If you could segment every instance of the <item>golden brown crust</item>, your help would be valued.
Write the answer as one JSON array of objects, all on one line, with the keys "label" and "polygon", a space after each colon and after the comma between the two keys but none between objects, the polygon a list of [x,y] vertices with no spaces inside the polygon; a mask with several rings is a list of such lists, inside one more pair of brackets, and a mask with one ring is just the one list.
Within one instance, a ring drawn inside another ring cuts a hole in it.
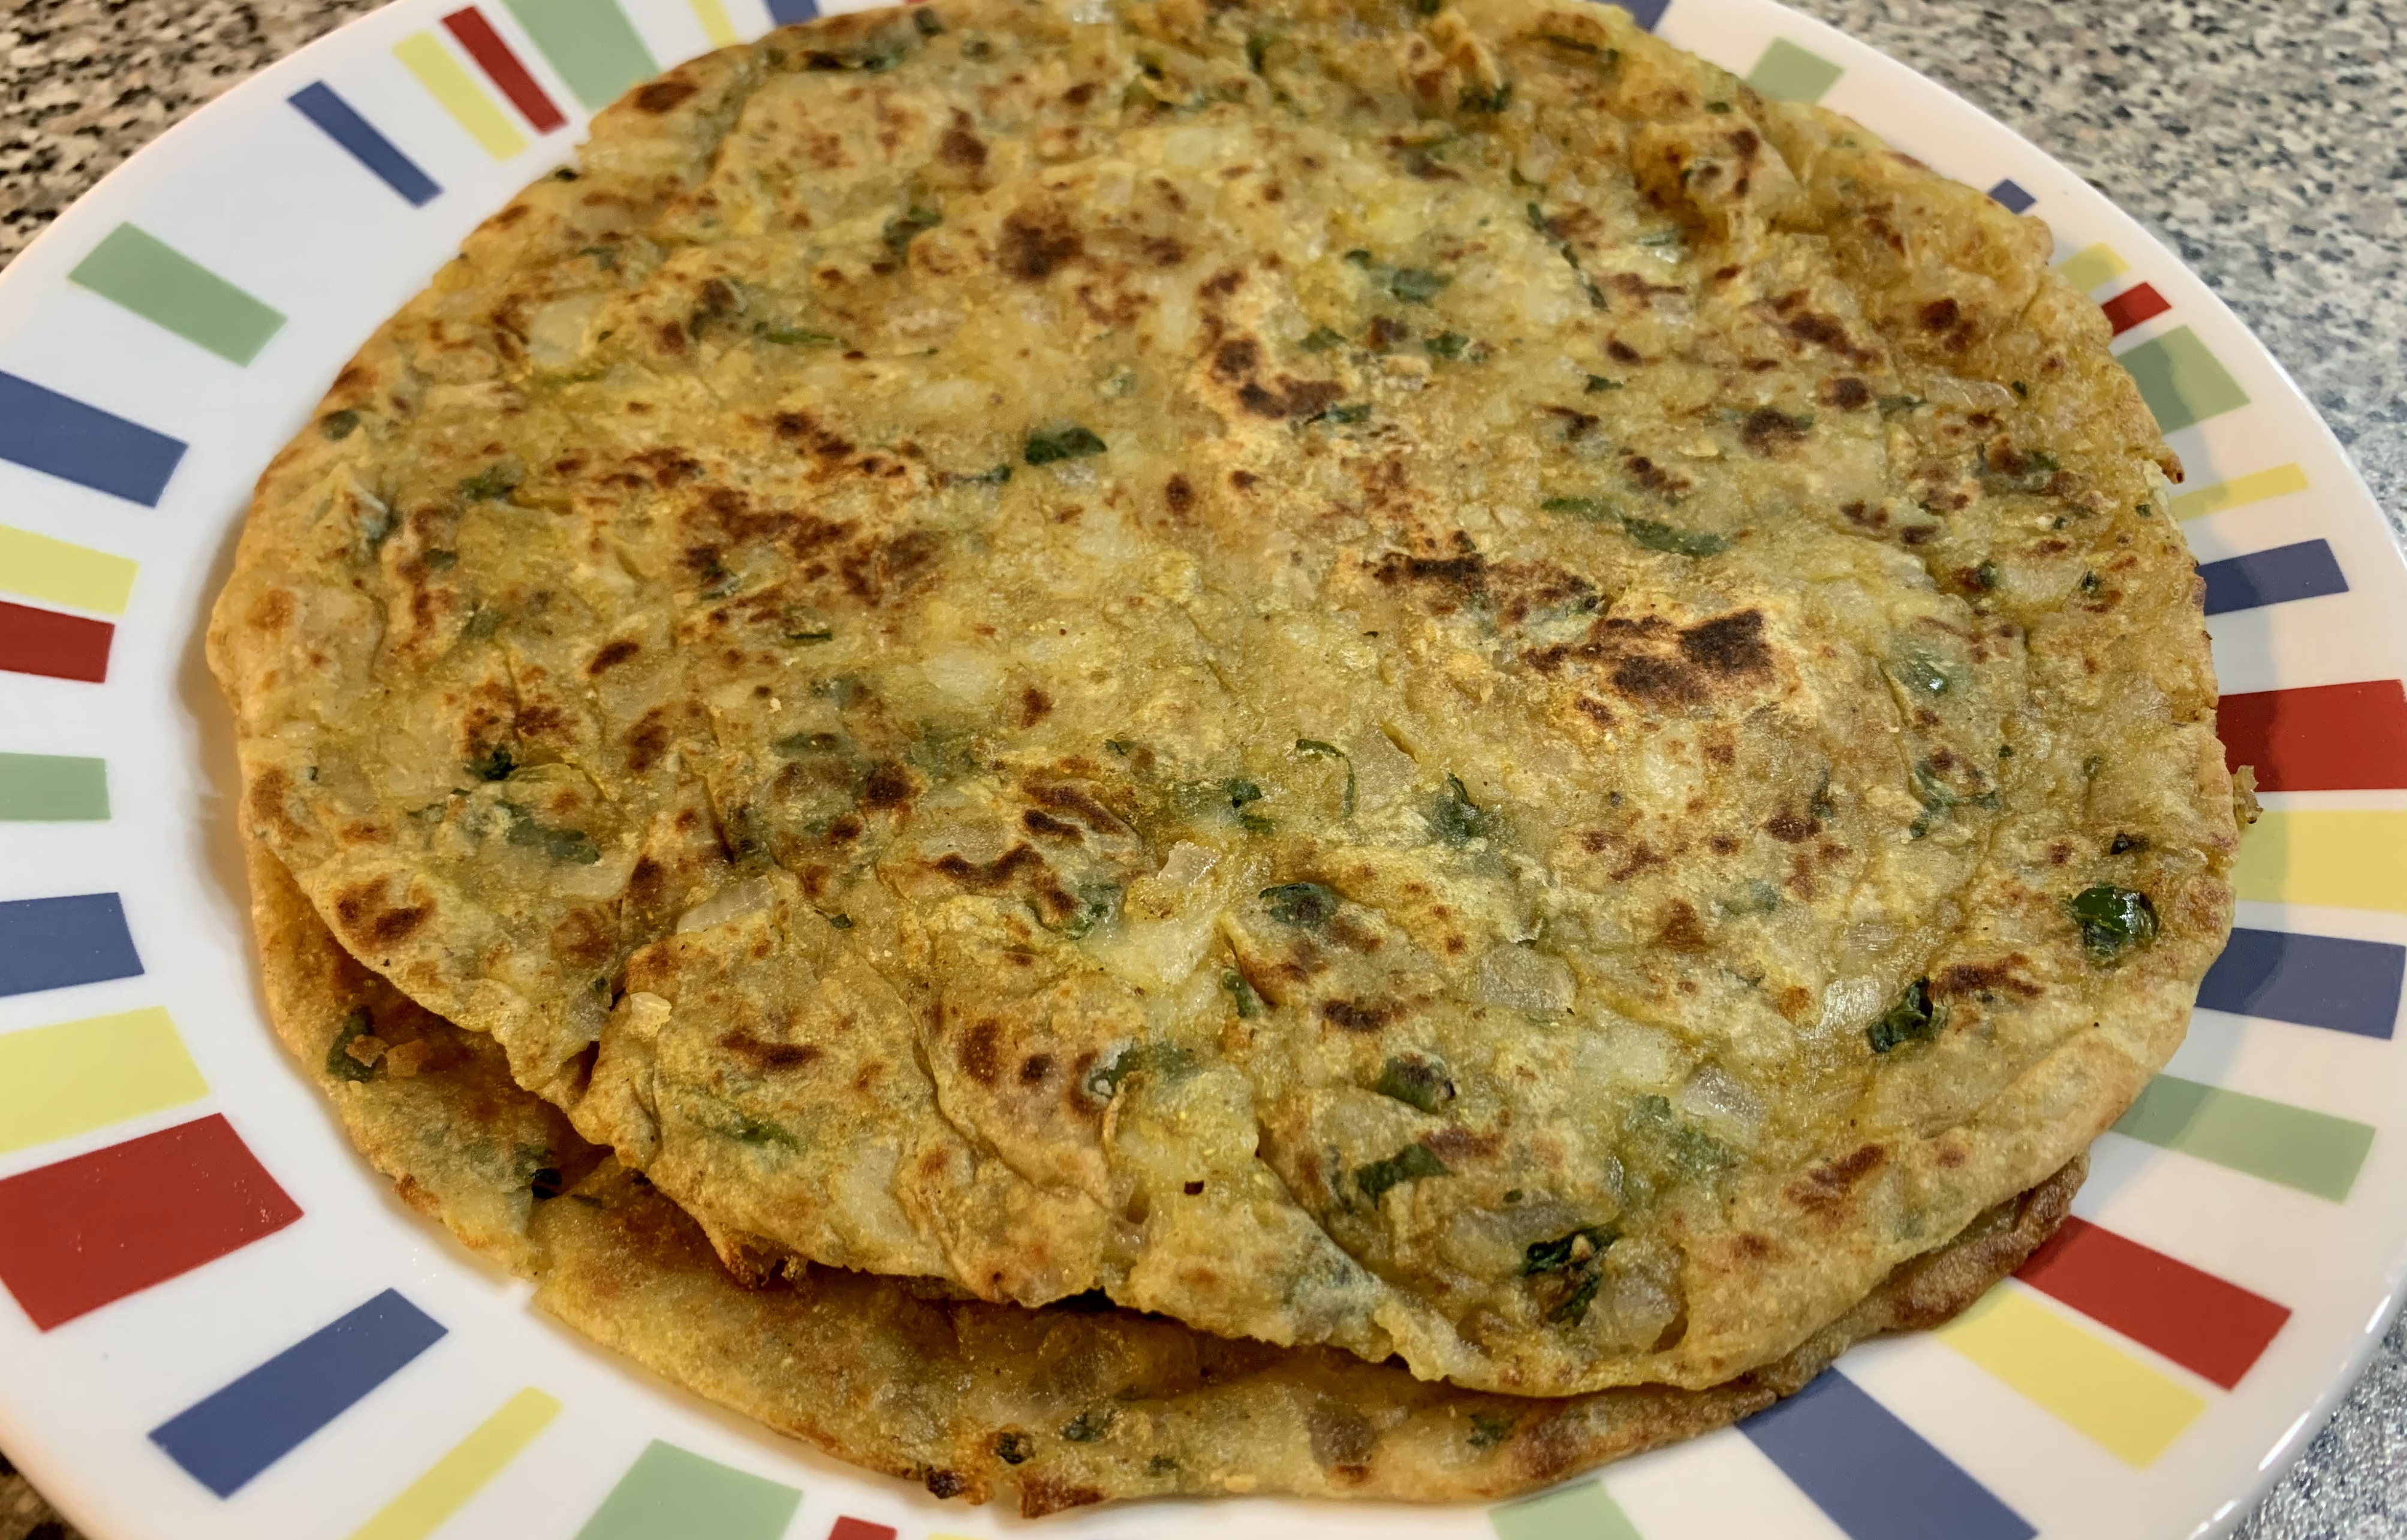
[{"label": "golden brown crust", "polygon": [[[1941,1324],[2016,1267],[2057,1228],[2084,1176],[2086,1157],[1894,1273],[1871,1296],[1781,1360],[1729,1385],[1696,1391],[1645,1387],[1545,1402],[1460,1390],[1325,1348],[1284,1349],[1210,1337],[1175,1323],[1109,1308],[1027,1310],[947,1297],[933,1287],[818,1267],[766,1288],[746,1288],[723,1270],[695,1223],[650,1186],[561,1128],[557,1112],[510,1083],[491,1045],[399,1004],[391,987],[349,959],[276,862],[250,847],[256,928],[272,1020],[298,1062],[339,1111],[347,1133],[412,1205],[535,1285],[538,1307],[676,1383],[852,1462],[971,1501],[1009,1500],[1027,1517],[1130,1497],[1247,1492],[1432,1502],[1500,1498],[1544,1486],[1598,1463],[1721,1427],[1798,1390],[1856,1340]],[[387,1049],[337,1073],[328,1051],[360,1011],[377,1030],[439,1048],[398,1076]]]},{"label": "golden brown crust", "polygon": [[1771,103],[1599,7],[1491,0],[1424,19],[1377,0],[1150,5],[1090,24],[1031,5],[847,16],[691,64],[603,115],[577,178],[530,188],[368,346],[263,482],[210,642],[241,724],[248,819],[350,949],[412,998],[504,1046],[513,1072],[696,1216],[729,1263],[765,1273],[802,1260],[949,1280],[990,1301],[1035,1304],[1093,1290],[1225,1334],[1333,1346],[1501,1391],[1720,1382],[1797,1349],[1900,1263],[2086,1148],[2169,1056],[2229,919],[2233,828],[2194,571],[2153,478],[2171,463],[2094,308],[2046,270],[2046,233],[1819,111]]}]

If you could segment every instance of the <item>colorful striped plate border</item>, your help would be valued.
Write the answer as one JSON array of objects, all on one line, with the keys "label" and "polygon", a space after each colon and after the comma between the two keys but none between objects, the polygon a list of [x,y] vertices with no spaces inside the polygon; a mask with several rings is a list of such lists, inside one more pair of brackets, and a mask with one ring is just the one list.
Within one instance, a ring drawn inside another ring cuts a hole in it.
[{"label": "colorful striped plate border", "polygon": [[[812,0],[400,0],[237,88],[113,176],[0,276],[0,1442],[95,1536],[764,1540],[997,1535],[1007,1521],[847,1469],[703,1405],[534,1320],[519,1288],[468,1260],[394,1205],[282,1064],[254,998],[221,791],[225,754],[192,647],[249,483],[358,343],[519,186],[567,156],[593,110],[672,63],[817,14]],[[2399,1041],[2407,917],[2407,567],[2335,441],[2258,345],[2171,255],[2071,172],[1930,82],[1770,0],[1617,0],[1640,23],[1734,70],[1769,96],[1827,104],[2055,232],[2058,270],[2101,307],[2119,355],[2190,472],[2172,505],[2200,560],[2231,763],[2254,765],[2266,811],[2239,864],[2240,930],[2203,984],[2188,1044],[2101,1144],[2074,1220],[2016,1276],[1942,1332],[1859,1348],[1797,1397],[1738,1427],[1507,1505],[1431,1511],[1275,1503],[1116,1510],[1052,1521],[1062,1535],[1205,1536],[1241,1516],[1249,1533],[1550,1540],[2172,1540],[2228,1529],[2316,1428],[2390,1318],[2407,1253],[2407,1048]]]}]

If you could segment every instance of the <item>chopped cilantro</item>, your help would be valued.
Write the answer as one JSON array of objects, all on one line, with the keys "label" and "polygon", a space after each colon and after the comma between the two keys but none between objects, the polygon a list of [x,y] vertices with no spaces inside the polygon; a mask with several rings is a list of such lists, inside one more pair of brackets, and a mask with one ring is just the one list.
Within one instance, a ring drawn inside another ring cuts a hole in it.
[{"label": "chopped cilantro", "polygon": [[1261,1014],[1261,1001],[1258,994],[1241,974],[1233,969],[1223,970],[1220,980],[1221,986],[1230,995],[1237,1016],[1242,1020],[1254,1020]]},{"label": "chopped cilantro", "polygon": [[1607,1226],[1578,1228],[1556,1239],[1532,1243],[1527,1247],[1518,1275],[1526,1277],[1588,1265],[1618,1238],[1617,1233]]},{"label": "chopped cilantro", "polygon": [[1059,428],[1032,432],[1025,440],[1023,457],[1028,465],[1037,466],[1104,452],[1106,449],[1104,441],[1082,425],[1072,424]]},{"label": "chopped cilantro", "polygon": [[1687,530],[1674,525],[1634,517],[1625,517],[1622,522],[1625,533],[1640,544],[1653,549],[1693,558],[1709,557],[1729,549],[1730,540],[1713,533]]},{"label": "chopped cilantro", "polygon": [[2129,950],[2151,944],[2158,933],[2158,920],[2152,903],[2144,893],[2112,885],[2101,884],[2086,889],[2068,903],[2068,914],[2079,928],[2085,953],[2093,964],[2105,965],[2115,962]]},{"label": "chopped cilantro", "polygon": [[1451,283],[1451,278],[1428,269],[1406,267],[1391,270],[1387,276],[1387,287],[1395,297],[1407,303],[1427,304]]},{"label": "chopped cilantro", "polygon": [[1451,1171],[1437,1155],[1425,1145],[1417,1143],[1406,1147],[1389,1158],[1363,1165],[1353,1174],[1357,1187],[1374,1206],[1387,1191],[1405,1181],[1451,1175]]},{"label": "chopped cilantro", "polygon": [[1355,816],[1357,802],[1357,777],[1349,755],[1333,744],[1316,739],[1299,738],[1294,745],[1294,752],[1308,758],[1332,758],[1342,762],[1346,764],[1346,777],[1342,804],[1343,815],[1349,819]]},{"label": "chopped cilantro", "polygon": [[557,828],[543,824],[524,808],[504,802],[501,806],[510,820],[506,841],[512,846],[538,848],[551,859],[587,866],[599,863],[600,850],[590,835],[581,830]]},{"label": "chopped cilantro", "polygon": [[1338,894],[1332,889],[1319,883],[1304,881],[1272,886],[1261,890],[1259,896],[1265,905],[1272,918],[1282,923],[1302,928],[1317,928],[1335,916],[1341,901]]},{"label": "chopped cilantro", "polygon": [[1474,1449],[1486,1450],[1490,1449],[1508,1439],[1517,1422],[1513,1416],[1494,1416],[1474,1412],[1470,1419],[1472,1429],[1468,1436]]},{"label": "chopped cilantro", "polygon": [[348,1051],[358,1038],[373,1034],[374,1024],[371,1013],[363,1006],[350,1011],[339,1027],[329,1048],[325,1062],[326,1073],[336,1078],[356,1083],[373,1080],[380,1071],[380,1064],[362,1062]]},{"label": "chopped cilantro", "polygon": [[1575,1326],[1580,1324],[1600,1288],[1602,1279],[1600,1272],[1588,1272],[1560,1303],[1547,1312],[1548,1322]]},{"label": "chopped cilantro", "polygon": [[464,768],[479,779],[488,782],[506,779],[516,768],[515,755],[507,744],[496,744],[465,762]]},{"label": "chopped cilantro", "polygon": [[1026,1433],[1016,1431],[1007,1430],[997,1434],[993,1443],[994,1453],[1006,1464],[1018,1465],[1026,1462],[1034,1453],[1033,1441]]},{"label": "chopped cilantro", "polygon": [[1613,509],[1605,500],[1593,497],[1563,495],[1551,497],[1543,501],[1540,506],[1543,511],[1564,513],[1589,520],[1602,520],[1611,516]]},{"label": "chopped cilantro", "polygon": [[1317,326],[1302,339],[1299,345],[1304,351],[1322,352],[1343,346],[1347,338],[1332,328],[1323,325]]},{"label": "chopped cilantro", "polygon": [[339,441],[346,438],[359,426],[360,413],[350,409],[340,409],[326,415],[320,420],[320,428],[323,436],[329,440]]},{"label": "chopped cilantro", "polygon": [[1417,1056],[1398,1056],[1388,1059],[1373,1090],[1431,1115],[1455,1098],[1456,1090],[1442,1062]]},{"label": "chopped cilantro", "polygon": [[1425,814],[1431,834],[1444,844],[1460,847],[1498,833],[1500,825],[1499,815],[1492,809],[1483,809],[1471,803],[1466,790],[1457,776],[1447,775],[1446,791]]},{"label": "chopped cilantro", "polygon": [[942,213],[913,204],[904,213],[889,220],[883,228],[882,238],[889,251],[898,260],[904,257],[910,244],[918,235],[942,224]]},{"label": "chopped cilantro", "polygon": [[1598,375],[1590,374],[1586,377],[1586,383],[1583,393],[1595,393],[1623,389],[1622,382]]},{"label": "chopped cilantro", "polygon": [[1424,344],[1426,350],[1434,357],[1451,360],[1460,357],[1471,341],[1465,335],[1448,331],[1426,337]]},{"label": "chopped cilantro", "polygon": [[520,475],[505,465],[497,463],[458,484],[458,493],[464,502],[506,500],[519,484]]},{"label": "chopped cilantro", "polygon": [[1460,106],[1463,111],[1495,114],[1503,113],[1510,102],[1513,92],[1513,82],[1502,81],[1492,91],[1470,84],[1460,94]]},{"label": "chopped cilantro", "polygon": [[1928,977],[1916,979],[1884,1015],[1866,1029],[1871,1050],[1884,1055],[1909,1042],[1932,1041],[1944,1022],[1944,1014],[1933,1006]]},{"label": "chopped cilantro", "polygon": [[1108,1405],[1090,1408],[1062,1426],[1059,1432],[1063,1439],[1076,1443],[1090,1443],[1103,1438],[1117,1419],[1117,1409]]}]

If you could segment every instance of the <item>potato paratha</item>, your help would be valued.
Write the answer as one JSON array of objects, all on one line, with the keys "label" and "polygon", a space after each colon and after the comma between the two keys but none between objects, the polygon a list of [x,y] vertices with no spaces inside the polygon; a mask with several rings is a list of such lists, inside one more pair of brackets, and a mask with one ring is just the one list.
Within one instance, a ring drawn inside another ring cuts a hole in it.
[{"label": "potato paratha", "polygon": [[281,1037],[336,1108],[348,1134],[412,1205],[536,1286],[536,1305],[675,1382],[850,1462],[977,1503],[1004,1497],[1028,1517],[1123,1497],[1250,1492],[1437,1501],[1494,1498],[1542,1486],[1591,1465],[1723,1426],[1801,1387],[1855,1340],[1939,1324],[1976,1299],[2053,1233],[2081,1183],[2086,1157],[1894,1273],[1864,1301],[1780,1362],[1714,1390],[1618,1389],[1571,1400],[1527,1400],[1431,1384],[1330,1348],[1277,1349],[1115,1309],[1028,1309],[961,1301],[910,1282],[809,1266],[770,1289],[745,1289],[722,1268],[692,1221],[651,1187],[566,1129],[558,1111],[513,1084],[493,1041],[433,1018],[345,952],[280,866],[251,846],[254,916],[272,1016]]},{"label": "potato paratha", "polygon": [[1492,0],[1429,14],[1389,2],[945,4],[792,29],[684,65],[599,117],[577,166],[529,188],[364,349],[262,483],[211,643],[238,717],[249,822],[352,950],[426,1007],[499,1042],[514,1074],[704,1223],[723,1258],[757,1273],[811,1259],[1031,1305],[1096,1291],[1226,1336],[1334,1346],[1465,1385],[1531,1394],[1726,1380],[1800,1348],[1892,1271],[2086,1148],[2169,1055],[2229,919],[2234,827],[2194,569],[2160,493],[2171,461],[2091,306],[2047,272],[2048,235],[1819,110],[1772,103],[1598,6]]}]

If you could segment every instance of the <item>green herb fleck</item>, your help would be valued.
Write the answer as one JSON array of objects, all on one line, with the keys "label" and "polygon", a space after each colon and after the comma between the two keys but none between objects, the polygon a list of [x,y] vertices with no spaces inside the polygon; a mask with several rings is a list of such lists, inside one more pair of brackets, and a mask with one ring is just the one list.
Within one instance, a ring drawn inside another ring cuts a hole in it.
[{"label": "green herb fleck", "polygon": [[978,473],[947,473],[943,478],[947,485],[974,486],[1001,486],[1009,482],[1013,474],[1013,468],[1007,462]]},{"label": "green herb fleck", "polygon": [[595,245],[580,248],[577,254],[592,258],[598,266],[606,271],[614,271],[618,264],[620,254],[618,247]]},{"label": "green herb fleck", "polygon": [[940,14],[933,7],[924,6],[913,10],[912,15],[915,27],[922,37],[931,37],[944,34],[947,29]]},{"label": "green herb fleck", "polygon": [[1357,806],[1357,777],[1349,756],[1336,746],[1321,740],[1300,738],[1295,742],[1294,752],[1308,758],[1332,758],[1345,763],[1346,777],[1342,801],[1342,810],[1345,817],[1353,819]]},{"label": "green herb fleck", "polygon": [[791,644],[807,646],[832,642],[835,637],[832,628],[820,628],[784,631],[784,639]]},{"label": "green herb fleck", "polygon": [[848,915],[840,912],[825,915],[831,927],[840,932],[853,928],[855,922]]},{"label": "green herb fleck", "polygon": [[1122,892],[1116,885],[1089,884],[1079,890],[1075,907],[1058,925],[1059,933],[1072,940],[1083,939],[1098,925],[1108,921],[1118,909]]},{"label": "green herb fleck", "polygon": [[1510,102],[1513,93],[1513,82],[1502,81],[1492,91],[1474,85],[1465,87],[1460,94],[1460,106],[1463,111],[1495,114],[1503,113]]},{"label": "green herb fleck", "polygon": [[1451,360],[1460,357],[1471,340],[1464,335],[1448,331],[1427,337],[1424,344],[1427,351],[1434,357]]},{"label": "green herb fleck", "polygon": [[1072,424],[1060,428],[1032,432],[1025,440],[1023,457],[1028,465],[1037,466],[1104,452],[1107,449],[1104,441],[1082,425]]},{"label": "green herb fleck", "polygon": [[320,429],[325,438],[335,441],[345,439],[359,426],[360,413],[350,409],[340,409],[324,416],[320,422]]},{"label": "green herb fleck", "polygon": [[1432,1116],[1456,1096],[1456,1089],[1441,1062],[1417,1056],[1398,1056],[1388,1059],[1373,1090]]},{"label": "green herb fleck", "polygon": [[1249,68],[1258,76],[1264,74],[1264,66],[1268,51],[1278,39],[1274,34],[1256,33],[1248,36],[1246,42],[1246,52]]},{"label": "green herb fleck", "polygon": [[1725,115],[1730,113],[1733,109],[1730,103],[1723,101],[1713,101],[1705,104],[1707,111],[1718,115]]},{"label": "green herb fleck", "polygon": [[515,755],[507,744],[496,744],[465,762],[464,768],[480,780],[491,782],[506,779],[516,768]]},{"label": "green herb fleck", "polygon": [[1564,513],[1589,520],[1602,520],[1611,516],[1614,510],[1605,500],[1593,497],[1563,495],[1546,498],[1540,505],[1542,511]]},{"label": "green herb fleck", "polygon": [[1450,1169],[1426,1144],[1409,1145],[1389,1159],[1368,1163],[1354,1173],[1355,1185],[1374,1206],[1386,1192],[1404,1181],[1450,1175]]},{"label": "green herb fleck", "polygon": [[799,1149],[799,1142],[792,1133],[776,1123],[737,1110],[731,1124],[723,1131],[726,1136],[746,1144],[755,1146],[774,1146],[789,1149]]},{"label": "green herb fleck", "polygon": [[1323,325],[1316,327],[1302,339],[1299,345],[1304,350],[1314,352],[1324,352],[1345,345],[1346,338],[1334,329]]},{"label": "green herb fleck", "polygon": [[1103,1438],[1116,1421],[1118,1409],[1104,1405],[1088,1410],[1061,1427],[1059,1433],[1066,1440],[1077,1443],[1090,1443]]},{"label": "green herb fleck", "polygon": [[1468,1440],[1474,1449],[1488,1450],[1502,1444],[1509,1437],[1516,1423],[1514,1417],[1473,1413],[1470,1419],[1472,1426]]},{"label": "green herb fleck", "polygon": [[1877,403],[1878,408],[1884,417],[1901,411],[1912,411],[1927,404],[1924,399],[1909,394],[1894,394],[1880,397]]},{"label": "green herb fleck", "polygon": [[767,342],[782,346],[820,347],[841,346],[842,339],[833,334],[810,329],[770,325],[761,328],[758,334]]},{"label": "green herb fleck", "polygon": [[2094,965],[2111,964],[2134,948],[2152,944],[2158,932],[2158,920],[2152,903],[2143,892],[2102,883],[2085,890],[2068,903],[2068,913],[2080,931],[2085,954]]},{"label": "green herb fleck", "polygon": [[919,235],[942,224],[942,213],[913,204],[902,214],[889,220],[883,228],[882,238],[889,251],[899,261],[904,256],[910,244]]},{"label": "green herb fleck", "polygon": [[1482,809],[1472,803],[1461,781],[1450,773],[1446,778],[1446,790],[1425,814],[1431,834],[1444,844],[1460,847],[1500,832],[1499,815],[1492,809]]},{"label": "green herb fleck", "polygon": [[2027,399],[2030,393],[2028,384],[2021,380],[2014,380],[2011,387],[2017,396]]},{"label": "green herb fleck", "polygon": [[525,809],[508,802],[501,805],[510,820],[506,839],[510,846],[537,848],[553,860],[586,865],[596,864],[601,854],[594,841],[584,831],[551,827],[542,823]]},{"label": "green herb fleck", "polygon": [[1318,414],[1318,419],[1344,425],[1357,425],[1368,420],[1372,413],[1372,404],[1366,403],[1343,403],[1332,405]]},{"label": "green herb fleck", "polygon": [[516,472],[498,463],[475,476],[460,481],[457,491],[461,498],[467,502],[501,500],[508,497],[519,484],[520,477]]},{"label": "green herb fleck", "polygon": [[1393,269],[1387,276],[1387,287],[1395,297],[1407,303],[1427,304],[1451,283],[1451,278],[1427,269],[1407,267]]},{"label": "green herb fleck", "polygon": [[431,549],[424,551],[421,559],[425,567],[431,571],[449,570],[456,566],[459,559],[456,551],[444,549]]},{"label": "green herb fleck", "polygon": [[1277,885],[1262,889],[1259,895],[1273,919],[1282,923],[1302,928],[1318,928],[1336,914],[1341,901],[1334,890],[1318,883],[1306,881]]},{"label": "green herb fleck", "polygon": [[1586,377],[1586,383],[1583,393],[1595,393],[1624,389],[1622,382],[1598,375],[1590,374]]},{"label": "green herb fleck", "polygon": [[776,740],[771,747],[784,757],[798,758],[819,754],[829,754],[842,751],[846,740],[836,733],[821,731],[792,734]]},{"label": "green herb fleck", "polygon": [[994,1452],[1004,1463],[1015,1466],[1026,1462],[1034,1452],[1033,1440],[1026,1433],[1016,1431],[1004,1431],[997,1435],[993,1443]]},{"label": "green herb fleck", "polygon": [[1601,1286],[1601,1273],[1591,1272],[1581,1278],[1575,1287],[1547,1313],[1546,1319],[1552,1323],[1576,1326],[1581,1323]]},{"label": "green herb fleck", "polygon": [[1937,697],[1947,692],[1953,684],[1949,673],[1938,663],[1926,656],[1910,653],[1892,661],[1888,667],[1892,677],[1916,696]]},{"label": "green herb fleck", "polygon": [[373,1080],[380,1071],[381,1063],[363,1063],[348,1051],[360,1037],[373,1035],[373,1019],[366,1007],[357,1007],[350,1011],[338,1029],[324,1062],[327,1073],[336,1078],[356,1083]]},{"label": "green herb fleck", "polygon": [[1261,1002],[1258,994],[1241,974],[1232,969],[1223,971],[1220,980],[1222,988],[1230,994],[1237,1016],[1242,1020],[1258,1019],[1261,1013]]},{"label": "green herb fleck", "polygon": [[1555,1239],[1529,1244],[1518,1274],[1522,1276],[1531,1276],[1588,1265],[1618,1238],[1617,1232],[1607,1226],[1579,1228]]},{"label": "green herb fleck", "polygon": [[1641,545],[1656,550],[1695,558],[1714,556],[1729,549],[1730,542],[1726,537],[1707,532],[1692,531],[1654,520],[1626,516],[1622,520],[1624,532]]},{"label": "green herb fleck", "polygon": [[1866,1029],[1868,1041],[1873,1053],[1886,1054],[1909,1042],[1922,1042],[1933,1040],[1944,1021],[1943,1015],[1933,1007],[1928,977],[1916,979],[1884,1015]]}]

